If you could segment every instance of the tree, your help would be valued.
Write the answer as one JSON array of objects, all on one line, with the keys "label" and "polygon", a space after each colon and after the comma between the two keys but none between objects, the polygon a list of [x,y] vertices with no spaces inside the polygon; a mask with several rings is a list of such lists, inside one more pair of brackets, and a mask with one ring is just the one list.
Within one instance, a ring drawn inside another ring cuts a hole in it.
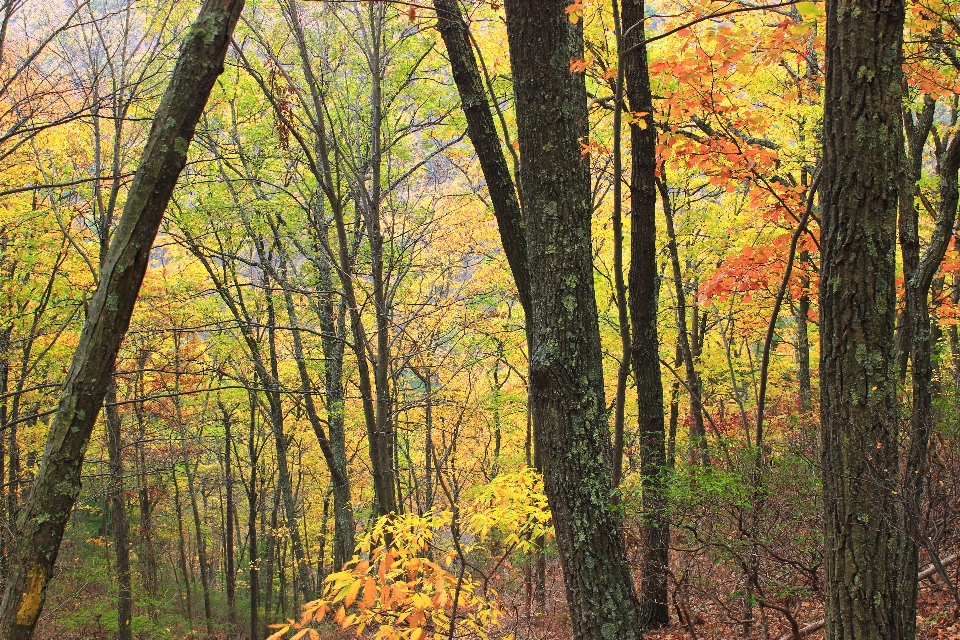
[{"label": "tree", "polygon": [[643,580],[640,593],[641,621],[645,627],[656,627],[669,623],[668,590],[670,524],[667,512],[667,483],[666,437],[663,404],[663,387],[659,359],[658,313],[659,275],[657,266],[656,183],[656,130],[653,124],[653,99],[648,68],[644,26],[645,4],[644,0],[622,0],[620,45],[630,111],[636,114],[631,120],[631,259],[629,272],[632,364],[637,381],[641,465],[645,535],[642,568]]},{"label": "tree", "polygon": [[902,143],[901,118],[902,45],[905,9],[902,0],[840,2],[828,0],[824,117],[821,240],[822,259],[820,284],[822,473],[824,486],[827,608],[825,637],[838,640],[912,637],[915,632],[915,597],[901,592],[900,573],[903,568],[897,558],[898,525],[896,515],[898,456],[897,388],[892,349],[896,309],[895,254],[899,164]]},{"label": "tree", "polygon": [[0,636],[13,640],[30,638],[42,608],[46,586],[51,577],[66,524],[80,489],[80,472],[86,447],[109,383],[120,344],[127,328],[149,260],[151,247],[173,189],[186,160],[189,143],[216,78],[220,75],[230,36],[242,10],[244,0],[206,0],[186,39],[169,85],[159,107],[123,213],[101,271],[100,284],[91,301],[85,327],[66,378],[39,471],[18,523],[17,545],[12,555],[11,571],[0,609]]},{"label": "tree", "polygon": [[589,163],[580,146],[589,136],[586,88],[583,75],[571,72],[571,61],[583,59],[583,27],[568,20],[565,2],[554,0],[511,0],[505,3],[520,147],[520,179],[524,200],[531,307],[527,320],[530,333],[530,408],[536,428],[535,434],[543,459],[545,486],[555,524],[574,637],[587,640],[640,638],[638,603],[626,559],[620,518],[611,504],[610,443],[603,385],[602,357],[593,278]]}]

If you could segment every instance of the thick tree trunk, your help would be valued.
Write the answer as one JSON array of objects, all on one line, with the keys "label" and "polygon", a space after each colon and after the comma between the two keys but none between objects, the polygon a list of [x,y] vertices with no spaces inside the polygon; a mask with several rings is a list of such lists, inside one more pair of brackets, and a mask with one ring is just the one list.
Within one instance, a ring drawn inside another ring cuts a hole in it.
[{"label": "thick tree trunk", "polygon": [[215,80],[219,76],[230,37],[243,6],[243,0],[206,0],[184,43],[170,83],[162,99],[106,262],[101,267],[100,283],[89,306],[89,314],[62,391],[60,404],[53,420],[41,466],[18,524],[17,546],[0,610],[0,636],[8,640],[29,639],[38,619],[69,515],[80,489],[80,475],[84,454],[110,379],[119,346],[126,331],[149,260],[150,251],[163,214],[186,159],[188,146]]},{"label": "thick tree trunk", "polygon": [[110,476],[110,495],[114,542],[117,568],[118,609],[118,640],[131,640],[132,594],[129,545],[129,529],[124,492],[121,429],[122,423],[116,403],[117,399],[115,382],[110,380],[105,398],[106,410],[106,423]]},{"label": "thick tree trunk", "polygon": [[657,263],[656,200],[656,131],[653,122],[653,103],[647,61],[643,24],[645,4],[643,0],[622,0],[623,48],[638,47],[623,60],[630,111],[650,114],[642,118],[647,127],[631,124],[632,173],[631,178],[631,258],[629,278],[633,369],[637,381],[645,541],[641,566],[641,624],[645,627],[659,627],[669,623],[668,578],[670,526],[667,510],[667,470],[663,387],[659,358],[659,338],[657,328],[659,277]]},{"label": "thick tree trunk", "polygon": [[509,0],[506,4],[508,34],[516,99],[531,290],[530,338],[531,409],[536,426],[535,435],[543,457],[545,487],[554,519],[574,637],[580,640],[627,639],[640,638],[639,608],[626,558],[620,518],[610,504],[610,442],[606,416],[598,322],[593,279],[589,161],[581,153],[580,143],[589,133],[584,76],[570,72],[570,60],[584,57],[582,26],[570,24],[563,0]]},{"label": "thick tree trunk", "polygon": [[896,376],[892,349],[896,309],[895,252],[899,164],[902,140],[900,119],[904,1],[828,0],[823,185],[821,192],[822,261],[820,286],[822,471],[824,484],[825,532],[826,639],[835,640],[865,640],[912,637],[909,595],[898,591],[896,496],[897,453]]}]

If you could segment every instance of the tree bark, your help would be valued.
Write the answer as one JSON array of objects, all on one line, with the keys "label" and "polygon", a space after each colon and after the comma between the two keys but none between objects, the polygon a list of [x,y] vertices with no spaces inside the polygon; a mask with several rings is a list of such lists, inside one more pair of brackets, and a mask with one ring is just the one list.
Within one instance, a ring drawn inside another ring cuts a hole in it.
[{"label": "tree bark", "polygon": [[631,126],[631,259],[629,277],[632,336],[631,354],[638,395],[642,494],[645,541],[641,565],[642,580],[640,593],[641,623],[645,628],[658,627],[669,624],[668,578],[670,526],[667,510],[667,469],[663,387],[659,357],[659,339],[657,327],[659,284],[657,261],[656,202],[656,132],[653,120],[653,103],[644,38],[645,0],[622,0],[623,50],[636,49],[623,60],[630,111],[649,114],[642,116],[645,128],[634,122]]},{"label": "tree bark", "polygon": [[602,359],[593,278],[589,163],[579,145],[589,134],[584,76],[570,72],[570,60],[583,58],[583,27],[569,23],[563,0],[507,0],[505,7],[517,112],[531,289],[530,338],[531,408],[536,426],[535,438],[542,452],[545,487],[555,524],[574,637],[580,640],[640,638],[638,603],[626,559],[620,517],[610,503],[610,444],[603,385]]},{"label": "tree bark", "polygon": [[916,635],[917,581],[913,578],[918,569],[920,543],[924,535],[921,530],[921,510],[930,437],[934,427],[933,398],[932,328],[929,307],[930,287],[952,239],[958,204],[958,169],[960,165],[960,135],[955,134],[939,155],[938,164],[940,198],[935,228],[926,249],[906,283],[907,295],[906,319],[911,339],[910,347],[911,375],[913,402],[908,434],[905,439],[906,451],[902,486],[903,500],[898,504],[901,527],[897,563],[900,580],[898,594],[903,603],[901,621],[904,637],[911,638]]},{"label": "tree bark", "polygon": [[243,0],[206,0],[184,43],[170,83],[160,103],[141,161],[135,176],[106,262],[101,267],[100,284],[90,303],[88,316],[62,390],[61,401],[53,421],[41,466],[18,523],[18,541],[0,611],[0,636],[9,640],[30,639],[40,613],[66,524],[80,488],[80,475],[84,454],[105,393],[149,260],[152,243],[186,157],[194,130],[223,64],[230,37],[243,6]]},{"label": "tree bark", "polygon": [[896,374],[892,349],[896,309],[895,254],[899,162],[902,140],[900,119],[904,9],[903,0],[827,0],[827,16],[823,186],[821,193],[822,261],[820,287],[821,358],[820,363],[822,472],[824,485],[825,531],[826,638],[833,640],[866,640],[910,637],[915,622],[906,619],[910,606],[898,589],[900,567],[896,563],[895,477],[897,470]]}]

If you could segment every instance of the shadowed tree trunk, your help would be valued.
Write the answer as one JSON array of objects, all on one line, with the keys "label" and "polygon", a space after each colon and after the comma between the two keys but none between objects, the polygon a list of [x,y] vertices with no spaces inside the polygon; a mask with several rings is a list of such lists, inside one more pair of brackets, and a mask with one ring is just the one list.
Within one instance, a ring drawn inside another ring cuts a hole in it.
[{"label": "shadowed tree trunk", "polygon": [[629,277],[633,367],[637,381],[645,543],[641,563],[642,584],[640,594],[641,622],[644,627],[658,627],[669,623],[668,588],[669,541],[670,533],[666,493],[667,471],[663,387],[659,359],[659,340],[657,326],[659,275],[657,263],[656,204],[656,132],[653,122],[653,108],[643,24],[645,4],[643,0],[622,0],[622,49],[638,48],[627,54],[623,63],[630,111],[649,114],[643,117],[644,127],[635,122],[631,125],[631,259]]},{"label": "shadowed tree trunk", "polygon": [[243,6],[243,0],[206,0],[182,47],[171,81],[162,99],[105,263],[101,267],[100,283],[90,303],[87,319],[62,389],[60,404],[52,423],[42,463],[17,525],[18,533],[0,613],[0,636],[7,640],[30,639],[40,613],[66,524],[80,488],[80,475],[84,454],[113,370],[119,347],[127,328],[148,263],[152,244],[186,157],[194,130],[223,64],[230,37]]},{"label": "shadowed tree trunk", "polygon": [[[919,179],[923,148],[934,112],[933,101],[927,98],[927,104],[915,123],[911,114],[904,118],[910,150],[910,172],[908,185],[901,189],[901,221],[908,216],[908,234],[915,241],[904,244],[904,268],[910,267],[906,284],[906,307],[903,327],[905,339],[898,338],[902,349],[909,347],[913,403],[907,436],[902,485],[903,500],[898,504],[901,527],[897,563],[900,580],[898,594],[903,604],[902,623],[905,637],[915,637],[918,581],[914,579],[918,569],[920,547],[924,535],[921,530],[921,510],[930,437],[934,427],[932,347],[935,343],[929,310],[931,285],[952,240],[958,205],[958,170],[960,166],[960,135],[954,134],[952,138],[941,142],[938,138],[937,159],[940,196],[935,227],[922,255],[919,251],[916,208],[913,201],[915,186]],[[911,201],[904,202],[904,191]],[[909,345],[902,344],[909,338]]]},{"label": "shadowed tree trunk", "polygon": [[610,444],[603,385],[602,359],[593,278],[589,158],[582,155],[580,142],[589,135],[584,75],[570,73],[570,60],[583,58],[583,31],[569,21],[564,0],[509,0],[505,6],[517,111],[531,300],[529,316],[531,407],[543,462],[545,487],[554,519],[574,637],[580,640],[628,639],[640,638],[639,609],[625,553],[620,517],[610,504]]},{"label": "shadowed tree trunk", "polygon": [[821,355],[820,363],[822,467],[825,509],[826,638],[833,640],[865,640],[912,637],[916,619],[909,620],[909,595],[899,592],[900,570],[896,560],[896,488],[897,460],[896,374],[892,349],[896,309],[895,254],[899,164],[901,151],[901,72],[904,0],[827,0],[827,16],[823,186],[821,193],[822,260],[820,285]]}]

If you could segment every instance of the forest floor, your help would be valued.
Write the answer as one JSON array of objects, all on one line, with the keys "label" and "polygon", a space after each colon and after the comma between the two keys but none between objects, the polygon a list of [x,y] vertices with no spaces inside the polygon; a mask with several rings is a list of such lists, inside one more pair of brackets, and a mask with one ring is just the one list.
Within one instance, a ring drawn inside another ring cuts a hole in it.
[{"label": "forest floor", "polygon": [[[502,618],[502,628],[490,634],[491,640],[504,638],[511,634],[517,640],[570,640],[571,636],[562,576],[557,558],[551,558],[547,567],[544,611],[529,618],[522,588],[507,590],[511,593],[502,600],[507,614]],[[44,615],[35,635],[36,640],[111,640],[115,635],[102,624],[101,615],[110,604],[104,584],[89,582],[73,585],[72,596],[61,601],[56,609]],[[690,597],[687,607],[692,613],[693,625],[680,621],[676,608],[672,609],[670,626],[647,635],[648,640],[718,640],[763,638],[761,630],[756,625],[748,636],[744,636],[743,626],[717,614],[716,599],[705,596],[699,599]],[[917,640],[960,640],[960,612],[950,591],[937,579],[928,579],[921,583],[919,598],[918,629]],[[790,627],[781,615],[770,612],[767,617],[769,640],[790,640]],[[815,599],[803,604],[795,616],[801,626],[822,618],[822,603]],[[195,633],[182,636],[182,640],[236,640],[247,636],[219,632],[209,639],[202,630],[202,620],[195,620]],[[345,640],[356,637],[351,630],[327,629],[323,631],[325,640]],[[823,636],[821,631],[803,637],[807,640],[820,640]],[[147,640],[148,635],[134,634],[139,639]],[[362,637],[373,637],[374,631],[370,630]]]}]

